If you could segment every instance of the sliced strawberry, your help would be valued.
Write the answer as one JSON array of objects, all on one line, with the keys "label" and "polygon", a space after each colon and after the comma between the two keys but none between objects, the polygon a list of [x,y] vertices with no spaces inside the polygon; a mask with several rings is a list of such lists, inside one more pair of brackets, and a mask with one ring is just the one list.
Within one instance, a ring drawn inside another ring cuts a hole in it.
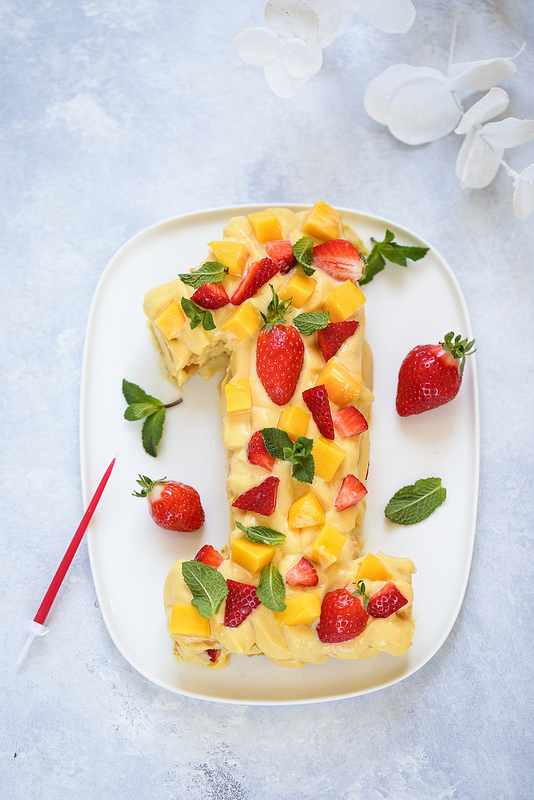
[{"label": "sliced strawberry", "polygon": [[224,559],[218,551],[210,545],[204,545],[195,556],[194,560],[202,562],[216,569],[223,563]]},{"label": "sliced strawberry", "polygon": [[345,321],[329,323],[325,328],[317,332],[317,344],[322,353],[323,357],[326,363],[333,355],[335,355],[341,346],[356,330],[359,326],[359,322],[355,320],[347,320]]},{"label": "sliced strawberry", "polygon": [[321,269],[328,274],[338,280],[343,281],[349,279],[355,281],[360,279],[363,272],[364,262],[357,248],[349,241],[342,239],[338,239],[325,242],[314,247],[312,265],[314,269]]},{"label": "sliced strawberry", "polygon": [[261,514],[265,516],[269,516],[275,511],[278,486],[280,481],[278,477],[271,476],[258,485],[245,492],[236,498],[232,504],[236,508]]},{"label": "sliced strawberry", "polygon": [[263,437],[260,431],[256,431],[250,439],[247,450],[247,458],[250,463],[261,467],[271,472],[274,466],[275,458],[271,456],[267,450]]},{"label": "sliced strawberry", "polygon": [[390,616],[408,603],[407,599],[393,582],[387,581],[384,586],[370,597],[368,608],[370,615],[374,617],[385,618]]},{"label": "sliced strawberry", "polygon": [[341,438],[349,438],[359,434],[368,429],[368,424],[366,418],[358,409],[353,406],[348,406],[345,408],[341,409],[333,414],[333,425]]},{"label": "sliced strawberry", "polygon": [[310,388],[302,392],[303,399],[312,414],[313,418],[317,425],[321,434],[326,438],[334,440],[335,435],[331,411],[326,388],[324,385],[318,385]]},{"label": "sliced strawberry", "polygon": [[269,258],[265,258],[250,265],[248,270],[233,294],[229,302],[235,305],[240,305],[247,299],[255,295],[258,290],[279,271],[279,267]]},{"label": "sliced strawberry", "polygon": [[265,243],[265,250],[267,255],[278,267],[279,271],[283,274],[285,274],[291,270],[296,264],[297,260],[293,252],[291,242],[287,240],[276,240]]},{"label": "sliced strawberry", "polygon": [[346,509],[355,505],[367,494],[367,490],[364,485],[360,482],[356,476],[348,474],[343,480],[334,502],[335,507],[338,512]]},{"label": "sliced strawberry", "polygon": [[285,578],[285,583],[289,586],[296,586],[300,587],[307,586],[315,586],[318,582],[318,576],[315,568],[311,562],[303,556],[294,566],[287,571]]},{"label": "sliced strawberry", "polygon": [[219,649],[218,649],[211,648],[206,651],[209,656],[210,662],[214,664],[217,660],[217,659],[220,654],[221,650]]},{"label": "sliced strawberry", "polygon": [[225,626],[234,628],[240,625],[260,603],[257,595],[255,586],[228,579],[227,584],[229,592],[226,598],[224,621]]},{"label": "sliced strawberry", "polygon": [[322,643],[338,643],[353,639],[360,635],[366,627],[369,616],[360,599],[353,596],[347,588],[341,588],[334,591],[328,592],[323,599],[320,618],[317,628],[317,635]]},{"label": "sliced strawberry", "polygon": [[214,283],[205,283],[192,294],[191,300],[201,307],[207,309],[213,310],[223,307],[228,304],[230,300],[226,291],[221,282]]}]

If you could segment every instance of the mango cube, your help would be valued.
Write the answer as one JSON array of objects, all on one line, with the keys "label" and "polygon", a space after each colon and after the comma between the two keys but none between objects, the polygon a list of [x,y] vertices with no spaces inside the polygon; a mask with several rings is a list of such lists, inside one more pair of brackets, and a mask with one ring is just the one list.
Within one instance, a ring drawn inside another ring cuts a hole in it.
[{"label": "mango cube", "polygon": [[185,316],[180,303],[174,298],[156,318],[154,322],[158,328],[168,340],[175,338],[185,322]]},{"label": "mango cube", "polygon": [[312,544],[308,552],[310,558],[320,564],[323,569],[325,569],[337,560],[345,543],[346,539],[344,535],[333,526],[326,524],[322,529]]},{"label": "mango cube", "polygon": [[221,324],[220,329],[231,334],[235,338],[236,342],[240,342],[251,336],[259,326],[261,317],[257,308],[251,302],[245,302],[229,315],[227,319]]},{"label": "mango cube", "polygon": [[231,557],[232,561],[249,571],[253,575],[257,574],[265,566],[270,563],[276,550],[276,546],[271,546],[261,543],[251,542],[244,536],[235,540],[232,544]]},{"label": "mango cube", "polygon": [[297,406],[290,405],[282,410],[277,423],[277,428],[285,431],[293,441],[300,437],[305,435],[310,417],[309,413]]},{"label": "mango cube", "polygon": [[211,628],[209,619],[202,617],[195,606],[184,604],[173,604],[171,614],[169,625],[169,632],[173,634],[203,638],[210,638],[211,634]]},{"label": "mango cube", "polygon": [[227,414],[231,414],[251,410],[253,406],[250,383],[248,379],[234,380],[227,383],[224,388],[226,401],[226,408]]},{"label": "mango cube", "polygon": [[362,387],[362,377],[348,370],[335,358],[330,359],[320,372],[315,385],[324,384],[330,401],[342,407],[348,405],[353,399],[359,395]]},{"label": "mango cube", "polygon": [[334,442],[320,435],[315,441],[312,448],[312,454],[314,458],[315,466],[315,474],[322,478],[327,482],[331,481],[338,468],[344,459],[346,454],[345,450]]},{"label": "mango cube", "polygon": [[301,528],[315,526],[321,524],[325,521],[325,512],[320,502],[316,496],[312,491],[308,491],[292,503],[289,509],[288,516],[288,522],[291,528]]},{"label": "mango cube", "polygon": [[281,300],[286,300],[292,298],[292,307],[301,307],[309,298],[313,294],[317,282],[309,276],[297,274],[292,277],[282,288],[278,293]]},{"label": "mango cube", "polygon": [[336,238],[341,218],[341,214],[323,201],[318,201],[306,215],[301,226],[301,229],[304,235],[308,235],[323,240],[327,240]]},{"label": "mango cube", "polygon": [[377,581],[381,580],[385,581],[394,578],[387,569],[382,561],[376,556],[369,553],[365,557],[359,566],[358,572],[355,581],[367,579],[373,581]]},{"label": "mango cube", "polygon": [[330,315],[329,322],[337,322],[344,321],[356,311],[367,300],[359,287],[350,280],[346,280],[330,293],[323,302],[323,310],[328,311]]},{"label": "mango cube", "polygon": [[261,211],[252,213],[248,215],[248,220],[256,237],[261,244],[269,241],[282,239],[282,233],[280,223],[273,211],[269,210],[263,210]]},{"label": "mango cube", "polygon": [[243,243],[224,240],[222,241],[213,241],[208,244],[212,250],[216,259],[227,267],[230,275],[238,276],[242,276],[249,254],[247,247]]},{"label": "mango cube", "polygon": [[319,618],[321,611],[321,600],[320,595],[315,592],[308,592],[285,598],[286,608],[284,611],[274,613],[275,619],[280,625],[290,626],[303,625],[309,625]]}]

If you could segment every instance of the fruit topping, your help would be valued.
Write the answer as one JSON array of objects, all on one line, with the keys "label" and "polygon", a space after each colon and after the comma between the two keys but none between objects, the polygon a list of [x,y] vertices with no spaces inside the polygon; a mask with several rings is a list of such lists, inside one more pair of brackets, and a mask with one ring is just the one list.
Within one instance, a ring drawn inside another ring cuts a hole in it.
[{"label": "fruit topping", "polygon": [[341,438],[349,438],[359,434],[368,429],[368,424],[363,414],[355,406],[348,406],[345,408],[341,409],[333,414],[333,425]]},{"label": "fruit topping", "polygon": [[302,395],[305,403],[309,409],[320,432],[326,439],[334,439],[335,435],[331,411],[327,391],[324,385],[319,385],[303,391]]},{"label": "fruit topping", "polygon": [[260,603],[257,594],[255,586],[228,579],[227,581],[228,591],[225,608],[224,617],[224,626],[233,628],[238,627],[252,612]]},{"label": "fruit topping", "polygon": [[255,295],[258,290],[279,271],[278,266],[269,258],[265,258],[257,262],[251,264],[232,296],[230,302],[235,305],[239,305],[249,298]]},{"label": "fruit topping", "polygon": [[369,614],[374,617],[383,618],[387,618],[409,603],[407,599],[393,582],[388,581],[383,587],[372,595],[369,600],[368,607]]},{"label": "fruit topping", "polygon": [[137,481],[142,490],[132,493],[137,497],[147,497],[150,515],[156,524],[164,529],[185,532],[195,531],[203,525],[205,517],[198,492],[192,487],[176,481],[169,481],[165,478],[154,481],[145,476],[140,475]]},{"label": "fruit topping", "polygon": [[211,545],[204,545],[197,553],[194,558],[195,561],[203,562],[203,563],[216,569],[223,563],[224,559],[220,553]]},{"label": "fruit topping", "polygon": [[257,486],[253,487],[236,498],[232,504],[236,508],[247,511],[258,513],[268,517],[275,511],[278,486],[280,481],[278,477],[271,476]]},{"label": "fruit topping", "polygon": [[317,571],[311,562],[306,557],[301,557],[301,559],[292,567],[288,570],[285,577],[285,581],[288,586],[300,587],[317,585],[318,581]]},{"label": "fruit topping", "polygon": [[303,365],[305,348],[300,333],[295,327],[285,324],[283,318],[288,312],[289,301],[280,301],[271,286],[272,298],[267,309],[267,315],[263,315],[264,325],[258,337],[256,353],[256,368],[258,376],[265,390],[272,401],[279,406],[288,403],[294,393]]},{"label": "fruit topping", "polygon": [[205,309],[209,309],[213,310],[223,307],[229,303],[229,298],[225,289],[221,283],[205,283],[193,293],[191,300],[199,306]]},{"label": "fruit topping", "polygon": [[352,595],[347,588],[341,588],[334,591],[328,592],[323,599],[320,618],[317,628],[317,635],[322,643],[339,643],[353,639],[360,635],[366,627],[369,616],[360,599]]},{"label": "fruit topping", "polygon": [[222,650],[213,648],[210,648],[206,651],[208,655],[211,663],[216,663],[217,660]]},{"label": "fruit topping", "polygon": [[334,354],[335,355],[343,343],[356,331],[359,326],[359,322],[355,320],[345,320],[345,321],[329,323],[325,329],[317,331],[317,344],[326,363]]},{"label": "fruit topping", "polygon": [[367,494],[367,490],[357,477],[349,473],[343,480],[334,502],[335,507],[338,512],[346,509],[355,505]]},{"label": "fruit topping", "polygon": [[291,241],[286,240],[276,240],[265,243],[265,250],[268,257],[277,265],[278,269],[282,274],[286,274],[288,272],[296,265],[297,260],[293,252]]},{"label": "fruit topping", "polygon": [[313,269],[320,269],[338,280],[342,281],[349,280],[356,281],[361,278],[365,262],[356,247],[350,242],[344,239],[333,239],[314,247],[312,265]]},{"label": "fruit topping", "polygon": [[268,471],[271,472],[275,463],[275,458],[268,453],[261,431],[257,431],[252,435],[247,448],[247,458],[249,462],[254,465],[259,466]]}]

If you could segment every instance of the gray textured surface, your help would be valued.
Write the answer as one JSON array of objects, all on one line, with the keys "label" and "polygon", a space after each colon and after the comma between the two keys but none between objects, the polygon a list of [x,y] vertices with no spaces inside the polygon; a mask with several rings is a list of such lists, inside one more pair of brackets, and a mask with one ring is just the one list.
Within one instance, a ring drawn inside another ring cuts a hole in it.
[{"label": "gray textured surface", "polygon": [[[512,184],[503,169],[489,189],[463,192],[453,171],[459,140],[454,134],[425,147],[405,148],[366,116],[361,103],[365,85],[384,68],[397,61],[446,68],[451,21],[450,3],[416,1],[417,21],[406,36],[382,34],[361,21],[326,51],[324,69],[290,102],[275,98],[259,72],[239,62],[231,40],[242,27],[261,24],[263,3],[66,0],[42,4],[21,0],[0,8],[2,128],[1,133],[1,436],[2,502],[0,798],[56,800],[73,797],[247,800],[320,798],[416,800],[513,800],[532,797],[532,517],[532,320],[533,218],[519,223],[511,209]],[[474,559],[466,598],[452,634],[429,664],[401,684],[361,698],[316,705],[278,708],[219,705],[168,694],[143,679],[126,662],[110,641],[97,606],[86,549],[83,544],[54,607],[49,637],[37,642],[19,674],[13,668],[24,637],[22,620],[33,615],[82,512],[78,442],[79,381],[86,320],[94,288],[106,263],[125,240],[151,223],[189,211],[248,202],[312,202],[319,198],[393,219],[431,241],[453,267],[466,296],[477,341],[482,433],[480,505]],[[534,16],[530,0],[510,4],[466,2],[456,45],[459,61],[511,55],[527,40],[517,76],[508,86],[511,116],[532,118]],[[518,171],[534,161],[533,143],[509,152],[508,162]]]}]

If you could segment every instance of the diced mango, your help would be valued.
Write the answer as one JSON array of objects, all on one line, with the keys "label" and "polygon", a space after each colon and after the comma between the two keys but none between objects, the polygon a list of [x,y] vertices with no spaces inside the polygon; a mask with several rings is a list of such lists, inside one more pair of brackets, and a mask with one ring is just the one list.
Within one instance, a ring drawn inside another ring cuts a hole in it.
[{"label": "diced mango", "polygon": [[315,464],[315,474],[322,478],[327,482],[331,481],[335,473],[345,457],[346,451],[334,442],[320,435],[315,441],[313,445],[312,452]]},{"label": "diced mango", "polygon": [[289,509],[288,516],[288,522],[291,527],[296,528],[301,528],[315,526],[321,524],[325,521],[325,512],[320,502],[316,496],[312,491],[308,491],[292,503]]},{"label": "diced mango", "polygon": [[323,310],[328,311],[330,315],[329,322],[337,322],[344,321],[356,311],[367,300],[359,287],[350,280],[346,280],[330,293],[323,302]]},{"label": "diced mango", "polygon": [[358,572],[355,581],[367,579],[373,581],[377,581],[381,580],[385,581],[394,578],[387,569],[382,561],[376,556],[369,553],[365,557],[359,566]]},{"label": "diced mango", "polygon": [[253,407],[250,382],[247,378],[241,380],[234,380],[227,383],[224,388],[226,401],[226,408],[227,414],[231,414],[249,410]]},{"label": "diced mango", "polygon": [[321,599],[319,594],[315,592],[304,592],[298,595],[286,597],[285,602],[287,608],[283,611],[274,613],[275,619],[280,625],[290,626],[303,625],[310,625],[320,616],[321,610]]},{"label": "diced mango", "polygon": [[318,201],[306,215],[301,226],[303,234],[318,238],[322,240],[327,240],[336,238],[341,218],[341,214],[323,201]]},{"label": "diced mango", "polygon": [[314,293],[317,281],[308,276],[297,274],[292,277],[281,289],[278,294],[281,300],[286,300],[292,298],[292,307],[301,307],[309,298]]},{"label": "diced mango", "polygon": [[249,302],[244,302],[221,324],[220,329],[231,334],[235,338],[236,342],[240,342],[251,336],[259,326],[261,317],[259,312],[255,305]]},{"label": "diced mango", "polygon": [[256,237],[260,243],[264,243],[268,241],[279,240],[283,238],[279,219],[276,216],[271,210],[267,209],[261,211],[252,213],[248,215],[248,220]]},{"label": "diced mango", "polygon": [[349,371],[334,357],[328,361],[319,374],[315,385],[319,385],[324,384],[330,401],[342,407],[346,406],[355,398],[359,395],[362,387],[362,376]]},{"label": "diced mango", "polygon": [[346,539],[344,535],[334,527],[326,523],[312,544],[308,552],[310,558],[320,564],[323,569],[325,569],[337,560],[345,543]]},{"label": "diced mango", "polygon": [[237,539],[232,543],[231,560],[250,572],[253,575],[257,574],[265,566],[270,563],[276,550],[276,546],[271,546],[263,543],[251,542],[244,536]]},{"label": "diced mango", "polygon": [[297,406],[290,405],[283,409],[279,417],[277,424],[277,428],[285,431],[294,442],[299,437],[305,435],[310,417],[309,413]]},{"label": "diced mango", "polygon": [[230,275],[237,276],[242,276],[249,254],[247,247],[243,243],[224,240],[222,241],[213,241],[208,244],[212,250],[216,259],[227,267]]},{"label": "diced mango", "polygon": [[169,624],[169,632],[173,634],[203,638],[209,638],[211,635],[211,628],[209,619],[202,617],[195,606],[184,604],[174,604],[172,607],[171,616]]},{"label": "diced mango", "polygon": [[180,303],[174,298],[156,318],[154,322],[158,328],[168,340],[175,338],[185,322],[185,316]]}]

